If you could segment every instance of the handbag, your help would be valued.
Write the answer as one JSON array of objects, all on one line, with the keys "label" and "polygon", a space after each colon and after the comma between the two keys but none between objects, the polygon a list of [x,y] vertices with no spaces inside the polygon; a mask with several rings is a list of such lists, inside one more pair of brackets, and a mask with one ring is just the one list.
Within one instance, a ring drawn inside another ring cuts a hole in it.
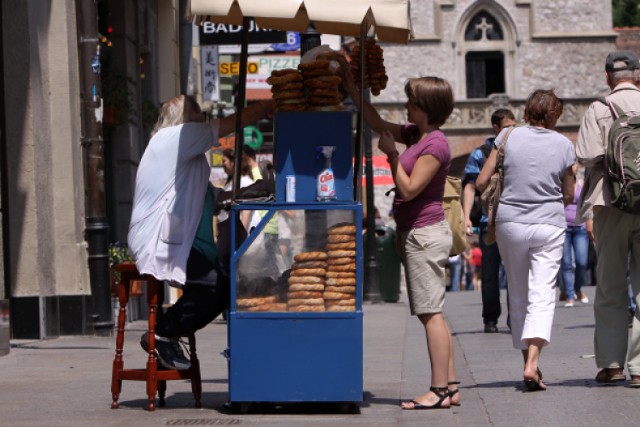
[{"label": "handbag", "polygon": [[495,243],[495,220],[503,186],[504,176],[504,151],[510,134],[515,126],[511,126],[506,133],[503,141],[498,150],[495,171],[491,176],[487,188],[481,193],[481,201],[483,209],[487,214],[488,220],[488,227],[484,242],[488,245]]}]

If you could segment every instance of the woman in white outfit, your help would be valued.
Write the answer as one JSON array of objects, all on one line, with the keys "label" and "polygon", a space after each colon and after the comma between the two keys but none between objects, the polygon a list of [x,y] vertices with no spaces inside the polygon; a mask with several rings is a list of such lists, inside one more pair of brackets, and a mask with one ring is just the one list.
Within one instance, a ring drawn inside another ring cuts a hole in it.
[{"label": "woman in white outfit", "polygon": [[[563,102],[550,90],[536,90],[529,97],[525,106],[524,118],[528,125],[515,128],[508,136],[504,151],[504,182],[496,218],[496,239],[505,265],[509,290],[509,307],[514,348],[521,350],[524,358],[524,384],[527,391],[547,390],[538,366],[542,347],[549,343],[555,307],[555,285],[562,258],[566,224],[563,207],[572,201],[575,182],[572,166],[575,162],[575,150],[570,140],[553,130],[563,110]],[[497,151],[494,147],[475,184],[482,191],[486,188],[496,165]],[[501,145],[507,132],[503,130],[495,140],[496,148]]]}]

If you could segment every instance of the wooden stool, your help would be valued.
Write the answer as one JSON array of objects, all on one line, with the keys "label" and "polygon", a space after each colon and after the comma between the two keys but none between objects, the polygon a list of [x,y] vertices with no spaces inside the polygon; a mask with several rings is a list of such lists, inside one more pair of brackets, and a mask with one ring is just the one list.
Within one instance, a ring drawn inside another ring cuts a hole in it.
[{"label": "wooden stool", "polygon": [[[164,297],[164,287],[151,275],[140,275],[134,263],[122,263],[115,266],[116,271],[120,272],[120,280],[117,287],[120,308],[119,309],[116,342],[116,350],[112,373],[112,384],[111,388],[113,401],[111,407],[114,409],[119,407],[118,401],[122,386],[122,380],[146,381],[146,388],[149,400],[148,411],[154,411],[156,391],[159,395],[159,407],[165,407],[166,380],[174,380],[191,379],[192,391],[194,395],[196,408],[201,408],[201,377],[199,363],[196,353],[196,343],[194,334],[190,334],[188,338],[190,351],[191,368],[187,370],[170,370],[159,367],[155,354],[155,332],[156,318],[162,315],[162,305]],[[146,369],[123,369],[123,356],[124,334],[126,315],[126,309],[133,280],[144,280],[147,285],[147,300],[149,308],[148,324],[149,342],[149,354]]]}]

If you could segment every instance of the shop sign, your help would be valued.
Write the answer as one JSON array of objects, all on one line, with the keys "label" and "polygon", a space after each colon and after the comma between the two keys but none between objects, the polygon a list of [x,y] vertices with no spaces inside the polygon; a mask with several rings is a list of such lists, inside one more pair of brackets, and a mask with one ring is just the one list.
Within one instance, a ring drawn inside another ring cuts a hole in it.
[{"label": "shop sign", "polygon": [[[242,26],[223,24],[218,24],[206,21],[199,28],[200,45],[212,45],[235,44],[240,44],[242,35]],[[249,29],[249,43],[259,43],[263,44],[282,43],[287,43],[287,32],[260,28],[252,19]]]},{"label": "shop sign", "polygon": [[207,101],[216,101],[220,100],[219,75],[219,69],[218,50],[217,46],[201,46],[201,61],[202,83],[202,89],[203,99]]},{"label": "shop sign", "polygon": [[[221,75],[239,75],[240,67],[240,62],[222,62],[219,66],[219,70]],[[258,64],[255,62],[251,62],[247,64],[247,74],[258,74]]]}]

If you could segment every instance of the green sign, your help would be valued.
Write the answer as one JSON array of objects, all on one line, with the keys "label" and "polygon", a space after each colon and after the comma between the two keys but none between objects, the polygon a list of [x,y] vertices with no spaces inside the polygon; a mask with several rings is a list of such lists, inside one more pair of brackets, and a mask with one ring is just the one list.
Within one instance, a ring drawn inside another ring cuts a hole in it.
[{"label": "green sign", "polygon": [[259,129],[254,126],[248,126],[244,128],[244,143],[253,149],[256,150],[260,148],[263,142],[263,136]]}]

